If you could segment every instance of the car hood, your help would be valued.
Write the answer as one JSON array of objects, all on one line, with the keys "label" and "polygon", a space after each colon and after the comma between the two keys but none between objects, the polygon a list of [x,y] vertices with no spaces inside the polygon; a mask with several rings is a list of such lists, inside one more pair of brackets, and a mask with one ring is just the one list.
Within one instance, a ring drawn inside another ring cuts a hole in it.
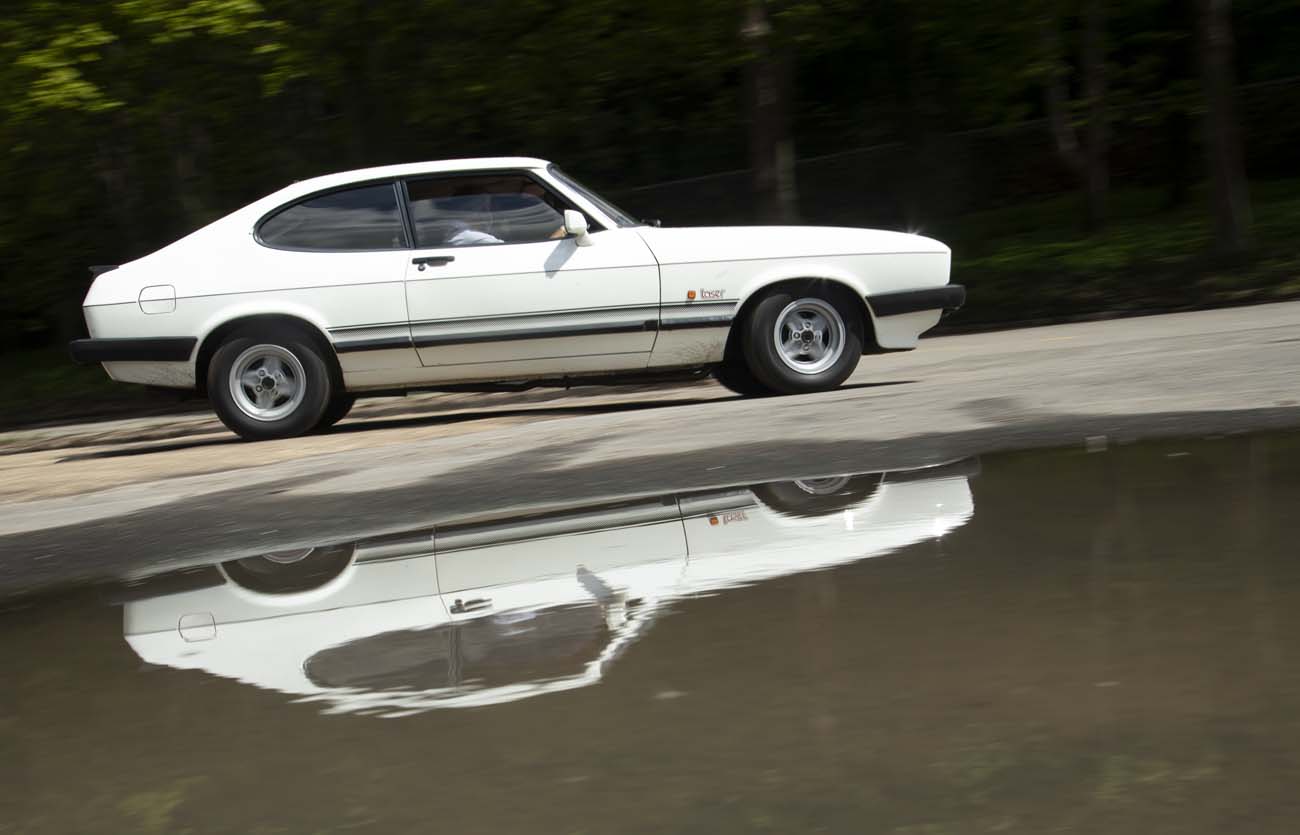
[{"label": "car hood", "polygon": [[661,265],[707,261],[766,259],[847,255],[920,253],[949,254],[949,248],[940,242],[920,235],[882,230],[834,227],[792,226],[733,226],[672,228],[645,227],[637,229]]}]

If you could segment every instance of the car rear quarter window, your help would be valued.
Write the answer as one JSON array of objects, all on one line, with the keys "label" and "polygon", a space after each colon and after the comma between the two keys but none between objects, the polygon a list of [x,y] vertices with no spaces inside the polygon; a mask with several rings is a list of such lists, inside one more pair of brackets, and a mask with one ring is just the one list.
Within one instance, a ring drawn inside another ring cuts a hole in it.
[{"label": "car rear quarter window", "polygon": [[265,245],[277,248],[322,251],[355,251],[401,249],[406,247],[406,237],[393,182],[385,182],[335,191],[315,196],[284,208],[262,221],[257,231],[257,237]]}]

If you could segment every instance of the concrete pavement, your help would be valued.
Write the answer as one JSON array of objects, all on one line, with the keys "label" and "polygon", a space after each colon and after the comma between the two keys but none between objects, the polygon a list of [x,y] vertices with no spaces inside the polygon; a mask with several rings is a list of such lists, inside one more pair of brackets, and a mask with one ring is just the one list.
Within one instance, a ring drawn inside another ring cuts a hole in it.
[{"label": "concrete pavement", "polygon": [[612,493],[645,493],[776,478],[912,466],[970,454],[1033,446],[1119,443],[1146,438],[1300,427],[1300,303],[1279,304],[927,339],[914,352],[867,357],[845,388],[817,395],[745,400],[710,382],[664,389],[542,391],[525,395],[431,395],[366,403],[332,434],[253,445],[237,442],[208,417],[159,418],[8,433],[0,439],[0,541],[0,594],[62,581],[118,574],[130,560],[161,564],[265,550],[435,522],[490,508],[551,506]]}]

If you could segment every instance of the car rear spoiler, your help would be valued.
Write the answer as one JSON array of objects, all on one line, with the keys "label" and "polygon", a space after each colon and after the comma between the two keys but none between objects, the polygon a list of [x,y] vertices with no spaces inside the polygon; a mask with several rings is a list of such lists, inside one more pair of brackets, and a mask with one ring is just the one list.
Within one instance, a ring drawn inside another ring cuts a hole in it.
[{"label": "car rear spoiler", "polygon": [[93,279],[103,274],[117,269],[120,265],[114,264],[109,265],[93,265],[88,268]]}]

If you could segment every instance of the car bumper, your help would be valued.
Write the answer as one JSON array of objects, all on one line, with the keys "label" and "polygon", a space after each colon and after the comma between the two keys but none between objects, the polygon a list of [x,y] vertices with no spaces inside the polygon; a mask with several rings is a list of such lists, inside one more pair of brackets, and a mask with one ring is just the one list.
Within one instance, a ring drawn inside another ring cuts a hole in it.
[{"label": "car bumper", "polygon": [[866,301],[876,317],[887,317],[927,311],[939,310],[949,312],[957,310],[966,302],[966,289],[963,285],[950,284],[941,287],[881,294],[867,296]]},{"label": "car bumper", "polygon": [[154,338],[94,338],[73,340],[69,345],[69,352],[74,361],[81,364],[90,364],[112,362],[184,362],[190,360],[198,340],[193,337],[158,337]]}]

